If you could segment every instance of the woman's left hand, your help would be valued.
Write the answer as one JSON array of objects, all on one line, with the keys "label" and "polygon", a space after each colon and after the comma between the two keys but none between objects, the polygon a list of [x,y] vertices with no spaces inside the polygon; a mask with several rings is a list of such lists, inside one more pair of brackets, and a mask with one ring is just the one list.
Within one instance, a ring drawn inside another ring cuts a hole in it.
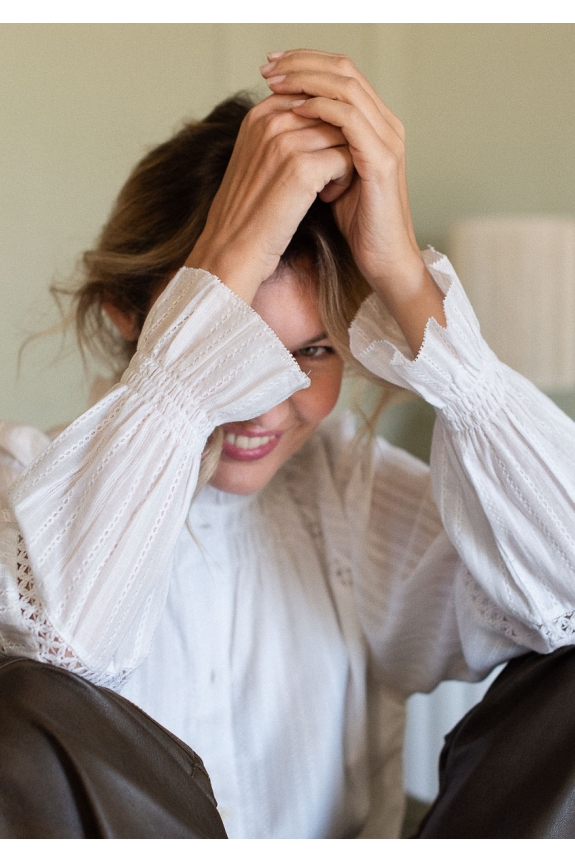
[{"label": "woman's left hand", "polygon": [[412,349],[420,347],[428,317],[433,316],[444,326],[442,295],[425,268],[414,234],[408,198],[405,165],[405,134],[402,124],[386,106],[350,59],[344,56],[309,50],[294,50],[270,55],[271,62],[260,70],[275,94],[294,94],[293,112],[303,117],[319,119],[341,129],[349,147],[355,170],[353,182],[344,190],[330,183],[320,194],[323,200],[331,202],[338,225],[349,244],[357,266],[375,291],[382,297],[399,323]]}]

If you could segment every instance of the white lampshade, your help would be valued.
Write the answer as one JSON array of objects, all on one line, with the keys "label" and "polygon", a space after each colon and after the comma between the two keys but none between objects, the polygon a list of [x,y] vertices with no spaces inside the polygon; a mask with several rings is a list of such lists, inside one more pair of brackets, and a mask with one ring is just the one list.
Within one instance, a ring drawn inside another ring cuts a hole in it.
[{"label": "white lampshade", "polygon": [[521,216],[462,219],[452,226],[449,239],[449,255],[477,314],[485,340],[503,361],[544,389],[554,390],[572,388],[575,384],[575,220],[570,218],[537,216]]}]

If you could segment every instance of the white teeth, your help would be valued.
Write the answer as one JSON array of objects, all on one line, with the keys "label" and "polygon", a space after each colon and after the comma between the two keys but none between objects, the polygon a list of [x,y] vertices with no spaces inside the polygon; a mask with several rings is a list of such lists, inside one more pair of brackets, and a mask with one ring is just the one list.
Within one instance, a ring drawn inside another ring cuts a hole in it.
[{"label": "white teeth", "polygon": [[274,439],[274,436],[250,437],[242,435],[236,435],[233,433],[225,433],[225,441],[241,449],[254,449],[267,444]]}]

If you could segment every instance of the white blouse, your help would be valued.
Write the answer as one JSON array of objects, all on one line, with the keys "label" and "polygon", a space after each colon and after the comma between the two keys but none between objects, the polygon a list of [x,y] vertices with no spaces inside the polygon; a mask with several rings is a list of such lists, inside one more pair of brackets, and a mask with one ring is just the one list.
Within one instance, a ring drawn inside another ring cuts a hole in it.
[{"label": "white blouse", "polygon": [[296,362],[257,314],[209,273],[182,268],[148,315],[137,352],[120,383],[52,442],[40,432],[0,422],[0,476],[8,487],[0,537],[0,646],[3,651],[57,663],[104,685],[125,685],[122,692],[191,745],[205,760],[228,833],[231,837],[391,837],[397,834],[402,814],[401,770],[404,700],[413,691],[431,690],[442,678],[479,679],[500,662],[530,649],[545,652],[574,641],[575,601],[575,425],[530,383],[500,363],[481,338],[476,318],[447,259],[429,250],[424,259],[445,296],[446,330],[431,319],[417,359],[389,324],[375,295],[365,302],[350,330],[353,354],[376,375],[421,393],[437,410],[431,469],[380,439],[363,446],[355,442],[351,416],[331,418],[258,494],[241,497],[206,487],[192,503],[202,449],[214,426],[255,417],[309,383]]}]

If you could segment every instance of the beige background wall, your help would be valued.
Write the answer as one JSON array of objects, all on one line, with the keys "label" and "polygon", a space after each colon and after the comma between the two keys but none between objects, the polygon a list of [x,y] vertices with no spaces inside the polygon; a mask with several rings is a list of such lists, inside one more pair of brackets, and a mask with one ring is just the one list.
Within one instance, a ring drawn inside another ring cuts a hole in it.
[{"label": "beige background wall", "polygon": [[349,53],[406,125],[412,205],[419,239],[445,249],[448,226],[455,217],[474,214],[543,212],[575,215],[575,25],[182,25],[0,25],[0,416],[45,427],[72,419],[83,407],[87,391],[76,355],[52,364],[61,343],[57,337],[34,342],[23,356],[20,379],[16,381],[16,355],[24,335],[58,320],[46,291],[52,279],[68,277],[80,252],[91,244],[132,164],[149,148],[171,133],[183,118],[205,114],[216,101],[243,87],[265,95],[257,70],[269,49],[304,46]]}]

